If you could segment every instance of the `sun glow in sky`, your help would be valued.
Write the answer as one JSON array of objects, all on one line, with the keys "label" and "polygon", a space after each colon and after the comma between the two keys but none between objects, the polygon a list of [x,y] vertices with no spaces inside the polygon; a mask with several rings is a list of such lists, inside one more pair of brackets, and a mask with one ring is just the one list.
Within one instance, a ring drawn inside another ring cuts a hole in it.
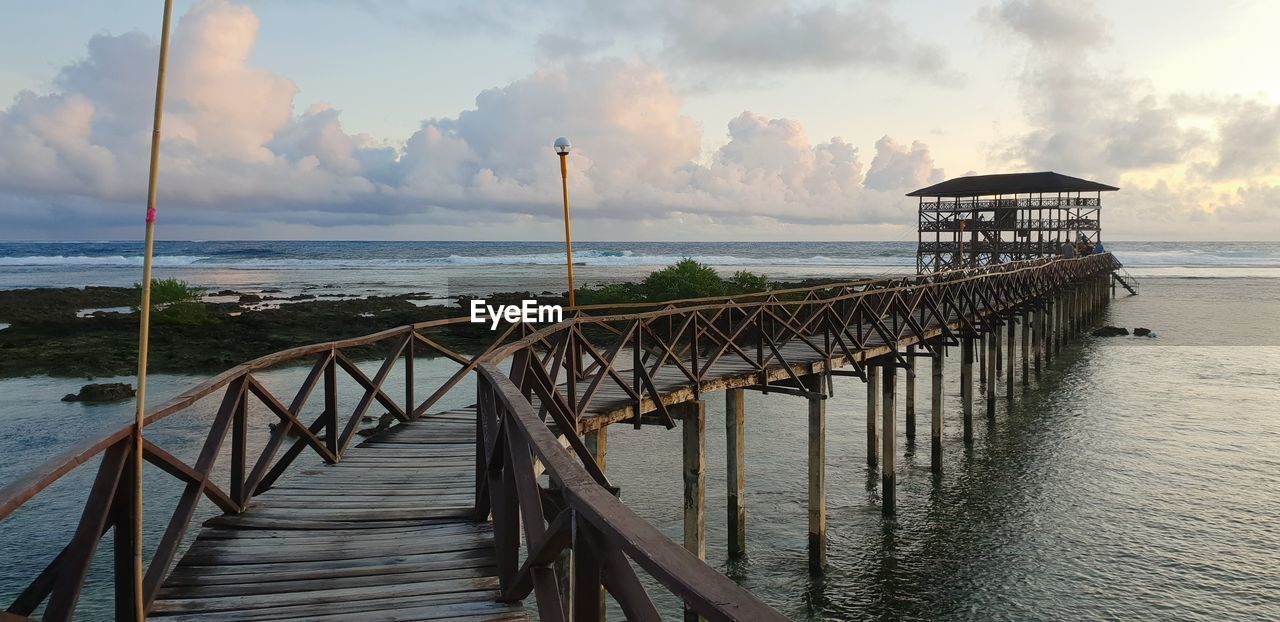
[{"label": "sun glow in sky", "polygon": [[[914,205],[904,192],[964,173],[1051,170],[1121,186],[1105,203],[1104,227],[1110,239],[1280,239],[1280,79],[1272,66],[1280,54],[1280,4],[1268,1],[1174,2],[1036,0],[804,2],[761,0],[542,3],[384,0],[378,2],[185,0],[177,2],[161,175],[162,238],[556,239],[560,173],[549,143],[559,134],[573,138],[571,190],[580,239],[901,239],[914,230]],[[139,233],[161,3],[48,1],[5,5],[0,29],[0,239],[133,238]]]}]

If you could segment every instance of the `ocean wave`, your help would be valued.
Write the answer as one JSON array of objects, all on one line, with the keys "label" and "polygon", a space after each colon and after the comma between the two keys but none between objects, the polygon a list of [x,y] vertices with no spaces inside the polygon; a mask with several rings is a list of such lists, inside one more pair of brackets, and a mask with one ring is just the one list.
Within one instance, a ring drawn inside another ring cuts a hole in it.
[{"label": "ocean wave", "polygon": [[[0,266],[141,266],[143,262],[143,256],[64,256],[36,256],[0,257]],[[153,264],[159,266],[188,266],[208,258],[204,256],[160,255],[153,258]]]},{"label": "ocean wave", "polygon": [[[480,256],[453,255],[425,258],[313,259],[289,258],[249,258],[231,261],[220,258],[202,262],[202,266],[250,269],[259,268],[288,269],[319,269],[368,267],[393,269],[397,268],[486,266],[491,265],[557,266],[565,263],[565,255],[558,253]],[[764,257],[760,258],[723,255],[636,254],[630,251],[577,251],[573,258],[575,265],[610,267],[645,266],[666,266],[687,258],[712,266],[784,266],[791,265],[872,266],[879,265],[892,266],[913,264],[915,256],[834,258],[819,255],[800,257]]]},{"label": "ocean wave", "polygon": [[1189,248],[1181,250],[1155,250],[1149,251],[1116,249],[1115,254],[1120,261],[1127,266],[1160,267],[1280,267],[1280,255],[1266,251],[1236,251],[1208,250]]}]

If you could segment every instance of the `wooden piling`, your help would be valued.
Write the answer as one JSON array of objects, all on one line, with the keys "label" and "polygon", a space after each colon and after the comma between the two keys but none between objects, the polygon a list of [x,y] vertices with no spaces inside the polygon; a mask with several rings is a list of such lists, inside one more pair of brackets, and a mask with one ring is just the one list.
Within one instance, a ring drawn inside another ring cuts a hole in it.
[{"label": "wooden piling", "polygon": [[896,502],[895,494],[896,490],[895,474],[896,440],[895,426],[896,414],[895,394],[896,390],[896,367],[890,364],[884,366],[881,372],[883,385],[882,404],[882,419],[881,434],[882,440],[881,463],[882,487],[881,493],[883,514],[890,515],[894,513]]},{"label": "wooden piling", "polygon": [[974,338],[970,336],[961,337],[961,393],[962,405],[963,437],[966,442],[971,442],[973,438],[972,422],[973,408],[973,384]]},{"label": "wooden piling", "polygon": [[944,393],[944,346],[940,344],[936,346],[937,352],[931,359],[931,469],[933,473],[938,474],[942,473],[942,433],[944,421],[943,405]]},{"label": "wooden piling", "polygon": [[907,347],[907,359],[908,366],[905,373],[904,390],[905,426],[905,434],[909,445],[914,444],[916,424],[915,401],[915,382],[917,345],[911,345]]},{"label": "wooden piling", "polygon": [[1044,353],[1045,308],[1043,304],[1038,304],[1033,312],[1034,317],[1033,324],[1032,344],[1034,356],[1034,369],[1037,380],[1041,375],[1041,360]]},{"label": "wooden piling", "polygon": [[994,417],[996,408],[996,386],[997,382],[996,371],[996,355],[1000,350],[1000,326],[995,326],[988,336],[987,377],[985,382],[986,412],[988,417]]},{"label": "wooden piling", "polygon": [[868,364],[866,368],[867,402],[867,465],[873,469],[878,465],[878,455],[879,443],[877,429],[878,406],[879,402],[878,379],[879,371],[878,367]]},{"label": "wooden piling", "polygon": [[744,474],[745,424],[744,388],[726,390],[726,461],[728,554],[733,558],[745,553],[745,483]]},{"label": "wooden piling", "polygon": [[[1000,377],[1004,374],[1004,368],[1003,351],[998,345],[994,350],[995,367],[994,368],[997,382]],[[1001,329],[1000,327],[996,327],[994,333],[998,333]]]},{"label": "wooden piling", "polygon": [[1015,317],[1010,316],[1007,333],[1007,353],[1006,360],[1007,366],[1005,371],[1006,389],[1006,395],[1007,399],[1012,400],[1014,396],[1015,374],[1015,333],[1017,329],[1017,322]]},{"label": "wooden piling", "polygon": [[596,462],[602,472],[606,471],[607,466],[608,430],[607,425],[590,432],[585,435],[585,443],[588,450]]},{"label": "wooden piling", "polygon": [[815,373],[805,378],[809,392],[808,403],[808,545],[809,567],[811,571],[823,571],[826,566],[825,447],[825,402],[826,396],[822,394],[823,378]]},{"label": "wooden piling", "polygon": [[[600,584],[599,575],[599,559],[587,554],[572,554],[573,577],[571,593],[576,607],[575,616],[579,616],[579,610],[593,610],[596,619],[604,619],[605,607],[605,597],[604,585]],[[590,452],[601,472],[608,470],[609,456],[609,425],[585,433],[586,451]],[[579,585],[599,585],[599,595],[592,599],[576,590]]]},{"label": "wooden piling", "polygon": [[1021,364],[1022,382],[1023,386],[1028,385],[1030,380],[1030,335],[1032,328],[1032,315],[1029,309],[1024,308],[1021,317],[1022,324],[1021,337]]},{"label": "wooden piling", "polygon": [[987,379],[987,362],[989,353],[988,342],[989,338],[987,333],[982,333],[979,337],[977,357],[978,355],[979,380],[980,386],[986,387]]},{"label": "wooden piling", "polygon": [[705,559],[705,401],[695,400],[683,404],[682,434],[683,438],[683,482],[684,494],[683,531],[685,548],[700,559]]}]

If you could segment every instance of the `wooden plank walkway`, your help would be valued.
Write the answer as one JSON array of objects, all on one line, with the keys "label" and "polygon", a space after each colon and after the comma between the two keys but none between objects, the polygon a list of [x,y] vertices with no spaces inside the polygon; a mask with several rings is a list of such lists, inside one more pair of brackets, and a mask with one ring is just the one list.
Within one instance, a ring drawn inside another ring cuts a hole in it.
[{"label": "wooden plank walkway", "polygon": [[496,603],[498,585],[491,525],[473,521],[476,410],[468,408],[427,416],[412,422],[399,424],[363,442],[339,464],[299,468],[254,501],[246,513],[211,518],[162,586],[150,617],[167,620],[234,621],[263,620],[524,620],[528,616],[520,604]]}]

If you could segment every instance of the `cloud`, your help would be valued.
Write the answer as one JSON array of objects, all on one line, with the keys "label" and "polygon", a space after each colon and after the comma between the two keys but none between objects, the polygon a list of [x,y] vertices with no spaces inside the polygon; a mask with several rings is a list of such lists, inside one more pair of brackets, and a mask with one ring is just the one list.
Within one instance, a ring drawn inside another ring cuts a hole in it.
[{"label": "cloud", "polygon": [[995,154],[997,159],[1035,169],[1060,169],[1086,175],[1117,177],[1130,172],[1147,172],[1179,169],[1183,177],[1201,177],[1213,181],[1240,180],[1276,172],[1280,156],[1280,106],[1249,98],[1159,94],[1150,82],[1101,66],[1100,56],[1109,43],[1109,25],[1092,3],[1060,0],[1008,0],[979,11],[979,17],[1026,46],[1026,57],[1018,80],[1029,129]]},{"label": "cloud", "polygon": [[1108,227],[1162,239],[1206,234],[1204,223],[1212,221],[1215,238],[1255,239],[1280,235],[1273,199],[1278,195],[1277,186],[1265,176],[1280,172],[1280,106],[1250,97],[1159,93],[1152,83],[1117,70],[1104,69],[1100,60],[1109,43],[1109,25],[1091,2],[1069,2],[1065,0],[1007,0],[979,11],[979,17],[1024,46],[1026,53],[1018,79],[1028,128],[992,154],[993,159],[1013,168],[1052,169],[1118,184],[1125,189],[1113,202],[1124,206],[1106,210]]},{"label": "cloud", "polygon": [[[886,137],[879,141],[869,175],[853,145],[838,137],[814,144],[799,121],[744,112],[727,123],[728,141],[713,154],[702,153],[703,129],[683,112],[683,102],[664,71],[644,63],[607,59],[569,61],[478,94],[473,108],[451,117],[426,119],[408,139],[390,142],[343,130],[340,111],[320,102],[294,115],[298,87],[288,79],[250,64],[259,20],[248,8],[220,0],[202,0],[181,18],[174,33],[162,150],[160,189],[161,213],[169,226],[225,226],[247,231],[282,223],[303,226],[385,226],[411,222],[424,225],[514,227],[532,217],[550,222],[560,217],[560,178],[550,141],[561,133],[573,139],[571,192],[577,217],[615,223],[693,219],[712,224],[809,223],[874,223],[907,218],[901,188],[941,175],[924,144],[903,146]],[[59,91],[44,96],[25,92],[0,113],[0,206],[42,204],[46,232],[69,213],[94,228],[132,222],[144,197],[156,45],[139,33],[94,36],[86,58],[63,69],[55,83]]]},{"label": "cloud", "polygon": [[900,190],[912,190],[940,182],[944,179],[943,170],[935,167],[928,146],[918,141],[914,142],[909,146],[899,144],[888,136],[883,136],[875,145],[876,153],[865,180],[865,186],[872,189],[889,191]]}]

